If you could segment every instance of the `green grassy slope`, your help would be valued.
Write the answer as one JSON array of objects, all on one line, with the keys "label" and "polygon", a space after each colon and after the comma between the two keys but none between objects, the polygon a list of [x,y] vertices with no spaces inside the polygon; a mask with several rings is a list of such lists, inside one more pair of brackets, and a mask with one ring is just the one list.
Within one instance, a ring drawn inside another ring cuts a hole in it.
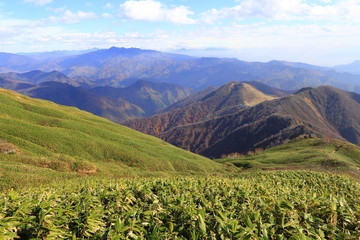
[{"label": "green grassy slope", "polygon": [[[8,90],[0,89],[0,185],[9,184],[22,184],[27,181],[38,182],[47,182],[49,178],[66,178],[83,174],[89,174],[105,176],[133,176],[156,173],[171,174],[175,172],[204,174],[217,172],[223,170],[223,166],[208,159],[177,148],[158,139],[137,132],[75,108],[58,105],[48,101],[30,98]],[[21,179],[17,177],[21,172]]]},{"label": "green grassy slope", "polygon": [[265,151],[245,156],[234,156],[234,158],[226,158],[217,160],[218,162],[225,163],[231,163],[245,170],[264,170],[287,169],[306,169],[323,171],[344,172],[354,176],[360,178],[360,147],[347,142],[333,139],[307,138],[297,138],[297,139],[276,147],[265,150]]}]

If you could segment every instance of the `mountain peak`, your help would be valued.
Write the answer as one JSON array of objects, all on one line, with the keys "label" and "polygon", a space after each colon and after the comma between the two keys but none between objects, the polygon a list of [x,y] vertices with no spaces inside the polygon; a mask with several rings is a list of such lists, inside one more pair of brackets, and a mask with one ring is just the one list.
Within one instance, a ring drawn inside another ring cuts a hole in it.
[{"label": "mountain peak", "polygon": [[[158,51],[152,50],[148,50],[137,48],[132,48],[134,47],[129,48],[119,47],[121,48],[117,47],[114,46],[108,49],[103,50],[110,53],[112,53],[122,55],[136,55],[144,53],[155,53]],[[100,49],[99,51],[101,51]]]},{"label": "mountain peak", "polygon": [[296,94],[310,90],[315,89],[312,87],[306,87],[302,88],[296,92],[294,93]]},{"label": "mountain peak", "polygon": [[233,81],[217,89],[203,98],[203,100],[210,99],[214,99],[212,100],[219,99],[215,101],[221,101],[221,106],[229,106],[241,104],[248,106],[256,105],[261,102],[274,99],[275,97],[270,96],[260,91],[254,87],[247,83],[241,82]]}]

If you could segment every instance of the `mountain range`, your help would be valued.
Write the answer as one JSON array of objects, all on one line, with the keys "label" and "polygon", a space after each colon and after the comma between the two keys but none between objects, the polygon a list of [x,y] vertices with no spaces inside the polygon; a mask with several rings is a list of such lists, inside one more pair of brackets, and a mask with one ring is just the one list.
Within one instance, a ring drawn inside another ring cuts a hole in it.
[{"label": "mountain range", "polygon": [[144,112],[143,116],[149,116],[154,114],[158,111],[171,105],[186,97],[187,97],[193,93],[191,89],[177,85],[165,83],[155,82],[151,82],[140,80],[127,87],[121,88],[117,88],[106,86],[87,89],[91,92],[99,96],[125,100],[141,108]]},{"label": "mountain range", "polygon": [[117,88],[105,86],[104,87],[88,88],[76,87],[69,84],[70,79],[60,72],[54,71],[47,73],[38,70],[24,73],[12,73],[0,74],[0,87],[16,91],[31,97],[49,100],[62,105],[73,106],[78,108],[106,118],[114,122],[120,123],[122,121],[138,117],[149,116],[191,94],[193,90],[184,87],[166,83],[155,83],[143,81],[138,81],[125,88]]},{"label": "mountain range", "polygon": [[360,76],[356,66],[357,62],[346,66],[339,66],[331,68],[318,66],[302,63],[294,63],[282,61],[271,61],[266,63],[241,61],[233,58],[198,58],[184,55],[167,53],[150,50],[144,50],[136,48],[121,48],[113,47],[109,49],[94,50],[87,52],[76,52],[65,54],[52,54],[50,58],[36,58],[34,54],[25,56],[5,53],[0,53],[0,72],[22,72],[39,70],[47,72],[57,71],[66,75],[70,79],[65,82],[75,86],[83,86],[90,87],[103,86],[120,87],[127,86],[140,79],[155,82],[165,82],[179,85],[199,90],[212,86],[220,86],[232,81],[258,81],[274,87],[286,90],[294,90],[310,86],[314,87],[322,85],[328,85],[348,91],[360,92]]},{"label": "mountain range", "polygon": [[349,64],[336,66],[334,69],[337,71],[343,73],[341,72],[346,72],[354,74],[360,74],[360,60],[356,60],[358,61],[354,61],[354,62]]},{"label": "mountain range", "polygon": [[5,79],[9,81],[17,81],[29,83],[34,84],[38,84],[43,82],[47,82],[54,81],[64,83],[70,83],[71,85],[72,80],[68,77],[60,72],[57,71],[45,72],[38,70],[33,70],[33,71],[21,73],[10,72],[8,73],[0,73],[0,78]]},{"label": "mountain range", "polygon": [[260,88],[250,83],[231,82],[199,98],[192,97],[193,101],[181,100],[187,103],[177,108],[169,107],[169,111],[146,118],[137,119],[126,121],[125,125],[137,130],[160,138],[174,145],[208,157],[216,158],[233,153],[245,154],[279,145],[302,135],[334,138],[351,142],[360,145],[360,94],[347,92],[328,86],[323,86],[315,88],[305,88],[286,96],[281,93],[277,95],[262,92]]},{"label": "mountain range", "polygon": [[[298,168],[347,168],[357,177],[360,155],[360,94],[360,76],[356,70],[357,61],[350,65],[331,68],[284,61],[248,62],[230,58],[201,58],[134,48],[113,48],[82,51],[18,54],[0,53],[0,87],[19,92],[0,89],[0,121],[2,128],[0,135],[0,176],[11,176],[1,180],[1,185],[23,185],[27,182],[46,182],[50,179],[72,178],[82,174],[89,175],[118,177],[127,176],[170,176],[174,174],[223,174],[226,170],[231,174],[247,169]],[[212,161],[207,158],[223,158]]]}]

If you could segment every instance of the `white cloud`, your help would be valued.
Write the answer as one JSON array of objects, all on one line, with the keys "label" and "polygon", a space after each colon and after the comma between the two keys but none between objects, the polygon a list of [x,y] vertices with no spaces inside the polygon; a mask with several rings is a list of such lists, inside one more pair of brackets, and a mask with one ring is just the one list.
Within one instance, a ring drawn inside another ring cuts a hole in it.
[{"label": "white cloud", "polygon": [[301,0],[244,0],[238,5],[230,8],[214,9],[203,13],[203,18],[206,22],[211,23],[219,19],[233,19],[238,20],[252,18],[260,18],[265,19],[270,18],[285,19],[295,15],[299,15],[303,13],[308,6],[302,3],[301,4]]},{"label": "white cloud", "polygon": [[354,22],[360,22],[360,1],[358,0],[343,0],[345,1],[340,1],[333,4],[329,4],[324,6],[316,5],[318,6],[312,6],[306,14],[308,18],[317,20],[317,19],[321,20],[344,21],[349,21],[349,23]]},{"label": "white cloud", "polygon": [[252,19],[265,19],[288,20],[327,20],[338,21],[353,20],[360,21],[360,0],[343,0],[334,2],[330,0],[322,0],[323,4],[309,3],[308,1],[300,0],[242,0],[238,5],[229,8],[213,9],[203,13],[203,21],[207,23],[213,23],[217,20],[222,19],[231,19],[235,20]]},{"label": "white cloud", "polygon": [[[163,50],[184,48],[189,49],[202,49],[206,48],[231,49],[226,53],[228,57],[237,57],[243,60],[254,61],[265,61],[273,59],[296,61],[301,61],[316,64],[332,65],[350,62],[360,57],[360,28],[355,25],[328,24],[323,26],[311,25],[269,25],[263,24],[241,25],[235,25],[224,27],[201,27],[190,31],[177,29],[172,31],[157,30],[148,34],[140,33],[135,31],[122,33],[118,33],[110,31],[86,33],[81,31],[69,33],[64,26],[50,26],[43,21],[11,20],[1,19],[0,24],[0,51],[11,52],[41,51],[66,49],[107,48],[111,46],[136,47],[150,49]],[[212,56],[224,56],[220,51],[216,51]]]},{"label": "white cloud", "polygon": [[54,0],[22,0],[26,3],[33,3],[38,6],[42,6],[50,3]]},{"label": "white cloud", "polygon": [[104,5],[103,8],[106,9],[112,9],[113,7],[114,6],[110,3],[108,3]]},{"label": "white cloud", "polygon": [[59,8],[47,8],[47,10],[48,10],[55,13],[60,13],[65,12],[66,8],[67,7],[61,7]]},{"label": "white cloud", "polygon": [[160,2],[152,0],[145,0],[137,1],[131,0],[127,1],[120,5],[119,17],[124,18],[135,20],[152,21],[166,21],[174,23],[183,24],[192,24],[196,22],[188,16],[194,14],[188,8],[184,6],[180,6],[169,8],[165,6]]},{"label": "white cloud", "polygon": [[[355,25],[345,26],[341,24],[330,24],[322,26],[315,25],[277,25],[253,24],[251,25],[237,25],[226,27],[209,27],[186,33],[182,32],[169,34],[173,39],[177,39],[178,48],[182,48],[203,49],[207,47],[237,49],[232,53],[232,57],[237,57],[244,60],[257,61],[265,61],[275,59],[293,61],[301,61],[315,64],[328,65],[350,62],[360,57],[360,28]],[[230,53],[227,57],[231,57]]]},{"label": "white cloud", "polygon": [[97,16],[94,12],[87,12],[79,11],[75,13],[69,10],[66,10],[63,15],[64,16],[59,17],[51,16],[50,15],[49,20],[53,22],[57,22],[69,24],[80,22],[82,20],[90,19],[94,19],[98,17]]},{"label": "white cloud", "polygon": [[102,16],[104,18],[112,18],[115,17],[111,14],[107,13],[103,13]]},{"label": "white cloud", "polygon": [[[312,5],[299,1],[291,1],[282,5],[276,5],[280,10],[274,9],[272,13],[267,15],[258,9],[268,8],[272,6],[261,6],[250,0],[243,0],[237,4],[242,7],[243,15],[238,15],[240,10],[232,9],[227,12],[219,9],[219,17],[226,18],[231,13],[232,19],[249,18],[256,13],[258,17],[274,19],[299,18],[304,14],[304,19],[315,19],[334,18],[334,21],[323,22],[319,24],[315,21],[309,21],[305,23],[298,21],[285,22],[281,21],[250,24],[243,24],[239,23],[224,25],[204,25],[192,26],[190,30],[186,27],[176,28],[168,30],[155,29],[148,34],[137,32],[136,28],[127,31],[120,25],[114,26],[113,31],[105,32],[85,32],[81,28],[76,30],[71,26],[51,23],[51,21],[58,23],[72,23],[87,19],[99,17],[111,17],[111,15],[102,15],[89,12],[72,12],[66,9],[45,20],[36,21],[0,18],[0,51],[11,52],[42,51],[68,49],[105,48],[112,46],[135,47],[150,49],[163,50],[184,48],[189,49],[203,49],[207,48],[230,49],[227,53],[226,57],[238,57],[243,60],[260,61],[275,59],[294,61],[301,61],[316,64],[332,65],[350,62],[360,57],[360,29],[357,21],[358,1],[345,0],[343,5],[340,0],[321,5]],[[160,21],[179,22],[179,16],[185,16],[185,21],[189,16],[181,12],[181,7],[167,7],[159,3],[153,5],[152,14],[145,12],[128,11],[124,17],[149,21]],[[222,56],[220,51],[214,51],[214,56]],[[300,8],[295,8],[289,3],[300,4]],[[172,11],[173,17],[178,20],[172,20],[168,14]],[[140,8],[132,6],[132,10]],[[342,21],[335,21],[341,17]],[[249,5],[243,5],[246,1]],[[114,22],[108,24],[119,24]]]}]

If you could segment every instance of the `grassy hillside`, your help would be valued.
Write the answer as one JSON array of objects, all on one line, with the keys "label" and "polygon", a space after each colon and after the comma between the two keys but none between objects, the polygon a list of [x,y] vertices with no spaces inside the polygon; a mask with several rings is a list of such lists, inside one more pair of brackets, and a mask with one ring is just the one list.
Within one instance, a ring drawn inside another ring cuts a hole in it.
[{"label": "grassy hillside", "polygon": [[222,171],[223,166],[208,159],[177,148],[158,139],[137,132],[75,108],[62,106],[47,101],[30,98],[8,90],[0,89],[0,186],[13,186],[36,183],[48,182],[50,178],[55,179],[75,177],[81,174],[88,174],[104,176],[120,177],[125,176],[174,174],[174,172],[204,174]]},{"label": "grassy hillside", "polygon": [[325,171],[345,172],[356,177],[360,178],[360,147],[347,142],[333,139],[307,138],[302,139],[298,138],[285,144],[257,153],[245,156],[234,155],[216,161],[223,163],[231,163],[245,170],[264,170],[287,169],[305,169]]}]

